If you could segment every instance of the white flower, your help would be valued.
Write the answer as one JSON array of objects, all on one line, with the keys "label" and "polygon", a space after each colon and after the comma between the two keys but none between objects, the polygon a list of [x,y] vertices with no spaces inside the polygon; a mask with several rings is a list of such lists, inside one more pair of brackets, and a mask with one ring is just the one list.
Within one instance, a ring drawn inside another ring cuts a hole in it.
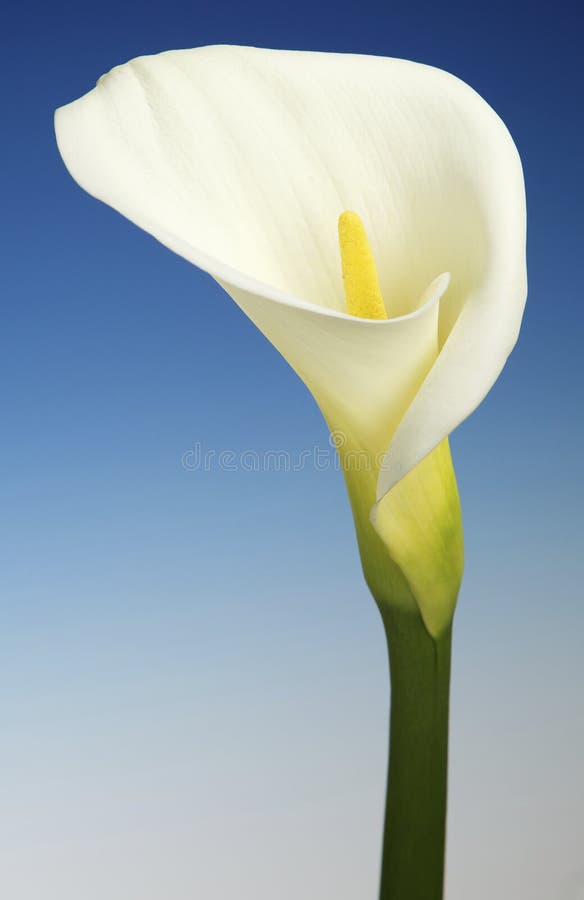
[{"label": "white flower", "polygon": [[[462,567],[458,501],[445,437],[479,404],[496,379],[517,339],[526,295],[524,187],[519,157],[503,122],[471,88],[445,72],[416,63],[378,57],[215,46],[139,58],[113,70],[87,95],[56,112],[56,131],[62,158],[79,184],[216,279],[281,352],[311,390],[331,428],[347,434],[348,445],[385,458],[369,479],[346,475],[364,553],[371,507],[378,535],[410,586],[430,631],[439,632],[451,614]],[[346,313],[336,228],[340,213],[354,209],[363,219],[375,259],[388,319],[377,322]],[[441,595],[440,569],[453,570]],[[420,595],[434,589],[439,595],[430,602]]]}]

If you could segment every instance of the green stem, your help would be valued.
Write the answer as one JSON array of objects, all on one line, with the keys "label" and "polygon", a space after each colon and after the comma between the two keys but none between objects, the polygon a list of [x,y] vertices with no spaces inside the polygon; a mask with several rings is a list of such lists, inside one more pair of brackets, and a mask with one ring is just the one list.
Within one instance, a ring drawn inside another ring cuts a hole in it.
[{"label": "green stem", "polygon": [[391,691],[390,751],[380,895],[380,900],[442,900],[443,894],[447,782],[448,724],[451,641],[451,630],[435,640],[426,630],[420,616],[413,611],[393,610],[384,616],[390,657]]}]

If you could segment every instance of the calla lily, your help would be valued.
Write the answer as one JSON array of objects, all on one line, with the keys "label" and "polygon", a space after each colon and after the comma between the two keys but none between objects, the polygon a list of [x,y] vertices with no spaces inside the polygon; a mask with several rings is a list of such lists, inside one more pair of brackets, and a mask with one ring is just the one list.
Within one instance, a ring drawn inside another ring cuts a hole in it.
[{"label": "calla lily", "polygon": [[[457,489],[448,446],[448,434],[473,411],[493,385],[517,339],[526,295],[524,190],[520,160],[508,131],[492,109],[467,85],[445,72],[413,62],[375,57],[214,46],[138,58],[109,72],[87,95],[56,112],[57,141],[66,166],[80,185],[191,262],[211,274],[286,358],[311,391],[340,446],[367,581],[387,621],[391,621],[390,649],[402,633],[401,646],[429,639],[428,647],[446,647],[462,573],[462,530]],[[425,821],[418,835],[386,854],[382,882],[395,898],[437,898],[444,811]],[[423,834],[431,836],[438,848],[432,877],[418,875],[403,861],[419,853]],[[428,650],[428,666],[448,677],[449,643],[442,662]],[[404,805],[398,789],[388,812],[389,828]],[[434,757],[445,763],[445,735],[439,735]],[[422,631],[399,625],[399,609]],[[401,743],[392,737],[392,755],[399,759]],[[396,661],[391,677],[399,686],[401,669]],[[407,879],[410,893],[398,892]]]}]

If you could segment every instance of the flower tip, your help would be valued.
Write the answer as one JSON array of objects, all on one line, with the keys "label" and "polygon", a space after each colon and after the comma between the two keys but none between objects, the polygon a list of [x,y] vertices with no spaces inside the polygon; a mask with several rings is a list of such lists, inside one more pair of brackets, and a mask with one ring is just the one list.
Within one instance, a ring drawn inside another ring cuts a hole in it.
[{"label": "flower tip", "polygon": [[362,226],[362,222],[358,214],[351,210],[345,210],[338,216],[338,224],[339,236],[348,229],[352,229],[356,226]]}]

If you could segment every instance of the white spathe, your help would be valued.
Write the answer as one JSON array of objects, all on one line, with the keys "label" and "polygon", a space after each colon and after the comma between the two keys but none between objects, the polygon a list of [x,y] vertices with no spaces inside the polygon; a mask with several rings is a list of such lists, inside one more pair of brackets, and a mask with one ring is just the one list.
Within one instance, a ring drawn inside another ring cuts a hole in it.
[{"label": "white spathe", "polygon": [[[376,452],[388,450],[379,475],[376,497],[381,498],[474,410],[494,383],[517,339],[526,296],[524,187],[519,157],[505,126],[493,111],[469,86],[443,71],[412,62],[378,57],[214,46],[138,58],[106,74],[90,93],[56,112],[56,129],[60,152],[78,184],[216,278],[289,361],[313,393],[332,428],[346,428],[354,442]],[[366,223],[389,317],[386,321],[361,320],[345,314],[336,225],[340,212],[355,209]]]}]

